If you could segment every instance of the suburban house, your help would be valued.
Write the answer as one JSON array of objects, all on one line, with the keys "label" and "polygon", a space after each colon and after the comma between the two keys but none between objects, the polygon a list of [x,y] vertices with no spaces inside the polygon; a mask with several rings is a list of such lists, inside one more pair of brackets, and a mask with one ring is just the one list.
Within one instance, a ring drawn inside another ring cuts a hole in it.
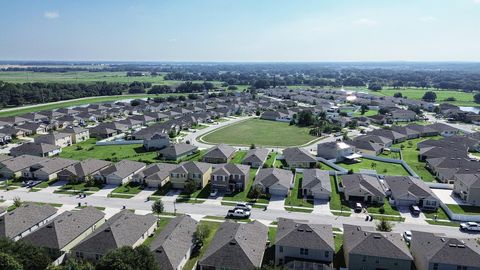
[{"label": "suburban house", "polygon": [[480,172],[480,163],[478,160],[474,160],[467,158],[453,157],[444,156],[446,157],[435,158],[431,158],[427,159],[427,168],[437,177],[440,182],[453,184],[455,179],[454,176],[458,174],[463,174],[476,173]]},{"label": "suburban house", "polygon": [[197,152],[198,151],[198,147],[190,144],[183,143],[179,143],[177,144],[171,144],[168,146],[159,151],[158,154],[161,159],[170,160],[175,160],[175,161],[188,156]]},{"label": "suburban house", "polygon": [[363,135],[356,137],[355,136],[355,141],[364,141],[378,144],[384,147],[389,147],[391,146],[393,142],[392,139],[377,135],[369,134],[367,135]]},{"label": "suburban house", "polygon": [[0,163],[0,175],[4,178],[18,178],[22,176],[22,170],[31,166],[48,160],[48,158],[26,155],[20,156],[5,160]]},{"label": "suburban house", "polygon": [[278,221],[277,232],[275,242],[275,265],[283,265],[295,261],[303,261],[323,263],[327,265],[332,263],[335,250],[332,227],[331,225],[317,224],[310,223],[306,221],[296,221],[296,220],[280,218]]},{"label": "suburban house", "polygon": [[253,186],[257,185],[261,187],[262,191],[267,194],[282,196],[286,197],[293,186],[294,176],[293,178],[293,173],[289,170],[280,169],[276,168],[267,168],[263,169],[260,169],[257,174],[254,181]]},{"label": "suburban house", "polygon": [[111,250],[126,246],[136,247],[140,245],[154,232],[157,227],[157,218],[151,214],[143,215],[137,215],[128,210],[122,210],[122,211],[114,215],[74,247],[70,251],[72,257],[94,261],[98,261],[101,257]]},{"label": "suburban house", "polygon": [[161,132],[157,132],[153,133],[148,135],[150,136],[143,136],[143,145],[146,150],[149,151],[153,149],[162,149],[169,146],[170,144],[170,139],[168,134]]},{"label": "suburban house", "polygon": [[251,166],[253,168],[258,168],[262,167],[265,162],[268,158],[269,152],[269,150],[265,148],[257,148],[253,149],[250,149],[246,154],[242,162],[242,164]]},{"label": "suburban house", "polygon": [[342,183],[343,189],[346,201],[358,201],[367,203],[372,204],[383,204],[386,196],[385,188],[377,177],[365,174],[349,174],[342,176]]},{"label": "suburban house", "polygon": [[195,181],[200,188],[205,187],[210,179],[212,171],[212,167],[210,164],[201,162],[189,161],[191,162],[186,162],[181,164],[170,172],[170,182],[172,183],[172,187],[176,189],[184,189],[186,181],[192,180]]},{"label": "suburban house", "polygon": [[300,190],[301,188],[301,193],[305,196],[311,197],[315,199],[326,200],[330,200],[330,195],[332,191],[330,177],[329,172],[324,170],[316,169],[306,169],[303,171],[303,175]]},{"label": "suburban house", "polygon": [[5,133],[1,128],[0,130],[0,145],[3,145],[9,143],[12,139],[12,138],[11,134],[9,134]]},{"label": "suburban house", "polygon": [[227,163],[214,166],[214,170],[212,172],[210,180],[212,190],[217,190],[221,192],[225,192],[229,193],[239,191],[244,191],[250,174],[250,167],[246,165],[231,164]]},{"label": "suburban house", "polygon": [[47,204],[45,205],[32,204],[28,203],[16,208],[0,217],[0,237],[5,237],[16,241],[24,237],[37,229],[52,219],[57,212],[57,209]]},{"label": "suburban house", "polygon": [[396,207],[402,207],[414,205],[418,206],[422,209],[431,210],[435,210],[441,205],[439,200],[427,185],[425,182],[417,178],[410,176],[385,176],[384,180],[388,187],[387,194],[390,194],[393,200]]},{"label": "suburban house", "polygon": [[45,143],[54,145],[58,146],[62,148],[72,145],[72,137],[70,134],[66,133],[53,132],[53,133],[37,136],[34,140],[35,143]]},{"label": "suburban house", "polygon": [[427,161],[428,159],[441,158],[449,157],[450,158],[468,158],[467,149],[463,146],[455,147],[457,148],[451,147],[442,147],[430,146],[432,147],[428,147],[420,148],[419,151],[418,157],[420,161]]},{"label": "suburban house", "polygon": [[375,135],[391,139],[393,143],[399,143],[405,141],[407,138],[407,136],[390,129],[376,129],[368,133],[368,135]]},{"label": "suburban house", "polygon": [[287,110],[277,110],[273,111],[269,110],[262,113],[260,118],[266,120],[276,121],[285,122],[289,122],[292,120],[294,113],[294,112]]},{"label": "suburban house", "polygon": [[22,169],[22,177],[26,179],[35,179],[39,180],[44,181],[52,180],[57,178],[57,174],[65,168],[79,162],[75,160],[66,159],[62,158],[51,158],[53,159],[48,159],[39,163],[34,164],[26,168]]},{"label": "suburban house", "polygon": [[344,160],[345,157],[353,155],[355,152],[355,147],[352,146],[340,141],[335,141],[333,142],[329,142],[321,143],[317,145],[317,156],[329,160],[333,160],[336,162]]},{"label": "suburban house", "polygon": [[437,130],[427,125],[409,124],[407,127],[416,131],[420,134],[420,137],[424,137],[435,136],[440,134]]},{"label": "suburban house", "polygon": [[58,180],[75,182],[79,181],[81,182],[87,180],[86,178],[94,175],[98,172],[112,165],[112,163],[107,161],[95,159],[87,159],[69,166],[57,173]]},{"label": "suburban house", "polygon": [[161,270],[181,270],[190,257],[194,244],[194,235],[198,222],[189,216],[185,215],[174,217],[166,227],[162,229],[161,233],[154,239],[150,246],[150,248]]},{"label": "suburban house", "polygon": [[98,172],[94,177],[97,179],[101,179],[105,181],[105,183],[113,185],[122,185],[128,183],[132,179],[133,175],[139,172],[146,167],[145,163],[127,160],[121,160],[119,163],[113,164],[106,168]]},{"label": "suburban house", "polygon": [[268,227],[257,221],[249,223],[239,223],[228,221],[221,224],[202,258],[198,262],[199,270],[226,269],[235,269],[252,270],[259,269],[262,265],[268,231]]},{"label": "suburban house", "polygon": [[466,174],[454,174],[454,188],[453,192],[464,201],[469,204],[480,206],[480,172],[474,172]]},{"label": "suburban house", "polygon": [[211,148],[204,154],[203,159],[204,162],[217,164],[222,163],[228,163],[234,155],[235,154],[235,150],[233,147],[226,144],[220,144]]},{"label": "suburban house", "polygon": [[418,138],[420,137],[420,132],[417,131],[412,129],[408,128],[408,126],[392,126],[391,130],[392,130],[398,133],[405,135],[407,140]]},{"label": "suburban house", "polygon": [[368,141],[354,140],[353,140],[345,142],[349,145],[355,148],[356,150],[365,155],[370,155],[375,156],[380,154],[383,152],[384,146],[378,143]]},{"label": "suburban house", "polygon": [[378,269],[400,270],[411,269],[413,258],[405,242],[399,233],[388,233],[378,232],[372,227],[362,227],[344,224],[343,245],[345,263],[349,270]]},{"label": "suburban house", "polygon": [[155,188],[159,188],[165,186],[170,180],[170,172],[179,166],[175,164],[161,163],[154,163],[156,164],[151,164],[132,177],[132,181],[143,184],[149,187]]},{"label": "suburban house", "polygon": [[73,247],[90,234],[98,227],[105,222],[104,218],[105,214],[101,211],[93,207],[86,207],[85,209],[64,212],[59,215],[34,232],[24,237],[22,241],[28,242],[36,246],[46,248],[51,255],[55,255],[57,257],[64,253],[68,253]]},{"label": "suburban house", "polygon": [[437,122],[430,125],[428,126],[431,128],[435,130],[441,135],[445,137],[456,135],[460,133],[460,130],[456,128],[446,124]]},{"label": "suburban house", "polygon": [[390,112],[390,117],[393,121],[394,122],[407,122],[414,121],[417,119],[417,115],[416,112],[410,110],[398,109]]},{"label": "suburban house", "polygon": [[87,140],[91,137],[90,136],[89,130],[81,127],[67,127],[61,132],[68,134],[70,134],[72,142],[73,143],[79,143]]},{"label": "suburban house", "polygon": [[297,147],[293,147],[291,148],[287,148],[283,150],[283,157],[285,161],[290,168],[314,168],[317,162],[316,158],[307,151],[306,149]]},{"label": "suburban house", "polygon": [[16,147],[12,148],[11,147],[10,154],[15,157],[23,155],[31,155],[41,157],[49,157],[57,155],[62,152],[61,151],[61,147],[54,145],[45,143],[41,143],[29,142],[30,143],[25,143]]},{"label": "suburban house", "polygon": [[440,270],[445,269],[461,269],[476,270],[480,269],[480,247],[476,239],[471,238],[467,239],[460,239],[448,237],[442,234],[436,234],[428,232],[412,231],[412,238],[410,246],[411,252],[413,256],[415,266],[417,270],[425,270],[436,269]]}]

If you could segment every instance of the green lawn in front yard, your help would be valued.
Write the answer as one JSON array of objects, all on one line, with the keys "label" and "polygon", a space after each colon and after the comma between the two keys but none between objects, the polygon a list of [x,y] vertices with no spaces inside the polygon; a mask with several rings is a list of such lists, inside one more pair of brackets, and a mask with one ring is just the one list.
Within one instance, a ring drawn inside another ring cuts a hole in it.
[{"label": "green lawn in front yard", "polygon": [[92,158],[113,161],[119,161],[125,159],[148,162],[158,162],[156,151],[151,151],[149,152],[144,149],[142,144],[122,145],[95,146],[98,139],[92,138],[88,140],[62,149],[60,157],[78,160],[83,160]]},{"label": "green lawn in front yard", "polygon": [[418,138],[399,143],[392,145],[392,147],[397,148],[401,148],[401,145],[404,145],[402,152],[403,160],[421,177],[423,181],[427,182],[431,182],[435,181],[435,176],[430,173],[425,166],[425,162],[419,162],[418,157],[419,152],[417,149],[417,143],[430,139],[436,139],[443,138],[440,136],[430,137]]},{"label": "green lawn in front yard", "polygon": [[[388,201],[388,199],[385,199],[384,204],[381,206],[368,206],[367,209],[368,213],[374,214],[391,215],[400,216],[400,214],[398,210],[396,208],[392,207]],[[383,212],[382,210],[383,208]]]},{"label": "green lawn in front yard", "polygon": [[448,208],[453,212],[457,214],[470,215],[480,215],[480,206],[463,205],[447,204]]},{"label": "green lawn in front yard", "polygon": [[41,183],[35,186],[35,188],[41,189],[50,186],[58,181],[58,179],[51,179],[53,180],[44,181]]},{"label": "green lawn in front yard", "polygon": [[122,185],[113,190],[111,193],[122,194],[126,194],[133,195],[137,194],[142,191],[142,186],[138,183],[131,182],[125,185]]},{"label": "green lawn in front yard", "polygon": [[82,192],[89,191],[94,192],[99,191],[102,187],[103,186],[102,184],[98,184],[94,186],[87,186],[87,183],[85,182],[81,182],[79,183],[68,183],[58,189],[60,191],[69,191]]},{"label": "green lawn in front yard", "polygon": [[168,224],[171,220],[170,218],[160,218],[157,222],[157,229],[156,229],[154,234],[148,237],[143,243],[144,246],[150,247],[150,246],[153,241],[161,232]]},{"label": "green lawn in front yard", "polygon": [[249,192],[254,181],[255,176],[257,171],[257,169],[253,169],[251,168],[249,172],[249,178],[246,184],[245,190],[241,192],[238,192],[224,195],[224,197],[223,197],[225,201],[248,201],[249,199],[247,198],[248,192]]},{"label": "green lawn in front yard", "polygon": [[290,206],[294,206],[305,207],[313,208],[313,200],[306,200],[301,194],[301,189],[300,189],[303,178],[303,173],[296,173],[295,176],[295,181],[293,189],[291,190],[289,195],[286,199],[285,201],[285,205],[286,207]]},{"label": "green lawn in front yard", "polygon": [[198,253],[192,254],[190,258],[188,260],[183,268],[183,270],[192,270],[197,261],[201,258],[202,258],[205,252],[208,248],[215,234],[219,227],[220,227],[221,223],[218,222],[200,221],[199,225],[200,224],[205,224],[209,227],[210,231],[210,233],[206,239],[204,240],[204,244],[201,248]]},{"label": "green lawn in front yard", "polygon": [[270,168],[273,167],[274,161],[275,163],[277,153],[275,152],[270,152],[267,159],[264,164],[264,165],[266,168]]},{"label": "green lawn in front yard", "polygon": [[245,151],[237,151],[234,155],[234,156],[230,161],[229,163],[234,164],[241,164],[247,152]]},{"label": "green lawn in front yard", "polygon": [[335,183],[334,176],[330,176],[331,185],[332,191],[329,205],[331,210],[335,210],[342,211],[346,212],[350,214],[351,213],[351,209],[349,204],[345,201],[343,197],[343,193],[339,193],[337,187]]},{"label": "green lawn in front yard", "polygon": [[425,211],[427,210],[422,211],[427,218],[434,219],[436,215],[437,217],[437,219],[448,220],[449,220],[449,218],[445,211],[440,207],[435,211]]},{"label": "green lawn in front yard", "polygon": [[360,158],[361,162],[351,164],[341,163],[337,164],[341,166],[348,170],[352,169],[356,173],[360,172],[361,169],[376,170],[378,174],[396,175],[409,176],[409,174],[401,164],[397,164],[385,162],[378,161],[364,158]]},{"label": "green lawn in front yard", "polygon": [[276,147],[283,146],[295,146],[304,144],[319,138],[309,134],[309,128],[302,128],[281,122],[256,119],[250,119],[218,129],[201,137],[201,140],[210,143],[216,144],[221,143],[225,143],[233,145],[240,145],[249,146],[254,143],[257,146],[272,146]]},{"label": "green lawn in front yard", "polygon": [[191,194],[186,194],[188,193],[183,192],[179,195],[176,201],[178,202],[191,203],[202,203],[206,200],[202,200],[207,198],[210,196],[211,188],[210,184],[209,182],[206,186],[201,189],[199,189]]},{"label": "green lawn in front yard", "polygon": [[376,115],[378,114],[378,110],[368,109],[370,110],[366,111],[362,116],[361,112],[361,109],[357,110],[353,115],[355,117],[359,117],[364,116],[362,117],[367,117],[371,116]]}]

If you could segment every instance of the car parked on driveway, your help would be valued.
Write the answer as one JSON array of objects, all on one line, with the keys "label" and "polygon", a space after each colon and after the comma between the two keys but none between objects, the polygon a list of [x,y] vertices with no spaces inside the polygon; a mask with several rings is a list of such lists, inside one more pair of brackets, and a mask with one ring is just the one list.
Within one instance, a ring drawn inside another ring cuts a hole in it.
[{"label": "car parked on driveway", "polygon": [[460,224],[460,229],[464,231],[480,232],[480,224],[479,224],[475,222],[465,222]]},{"label": "car parked on driveway", "polygon": [[419,207],[415,205],[412,205],[408,208],[410,208],[410,213],[411,211],[412,216],[419,216],[421,212],[421,211]]}]

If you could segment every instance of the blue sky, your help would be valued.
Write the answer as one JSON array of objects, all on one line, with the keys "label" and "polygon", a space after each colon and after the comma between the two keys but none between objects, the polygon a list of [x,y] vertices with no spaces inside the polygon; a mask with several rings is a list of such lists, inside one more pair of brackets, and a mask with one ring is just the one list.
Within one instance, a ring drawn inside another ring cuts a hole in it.
[{"label": "blue sky", "polygon": [[106,60],[129,61],[384,61],[395,60],[418,61],[480,61],[480,0],[219,0],[130,0],[63,0],[0,0],[0,60]]}]

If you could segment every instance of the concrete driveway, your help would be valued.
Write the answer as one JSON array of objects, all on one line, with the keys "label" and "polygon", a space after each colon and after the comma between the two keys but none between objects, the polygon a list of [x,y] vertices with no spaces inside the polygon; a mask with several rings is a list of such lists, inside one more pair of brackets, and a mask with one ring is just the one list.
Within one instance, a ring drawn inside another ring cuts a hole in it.
[{"label": "concrete driveway", "polygon": [[273,195],[270,199],[268,207],[268,209],[277,210],[284,210],[285,202],[285,197],[283,196],[277,196]]},{"label": "concrete driveway", "polygon": [[64,185],[68,183],[68,181],[57,181],[51,185],[38,191],[39,192],[52,193],[56,190],[63,186]]},{"label": "concrete driveway", "polygon": [[91,195],[92,196],[107,197],[114,189],[118,187],[117,185],[105,185],[103,188]]},{"label": "concrete driveway", "polygon": [[323,200],[315,199],[314,202],[314,209],[312,213],[316,214],[333,215],[330,210],[329,203],[329,201],[327,200]]}]

